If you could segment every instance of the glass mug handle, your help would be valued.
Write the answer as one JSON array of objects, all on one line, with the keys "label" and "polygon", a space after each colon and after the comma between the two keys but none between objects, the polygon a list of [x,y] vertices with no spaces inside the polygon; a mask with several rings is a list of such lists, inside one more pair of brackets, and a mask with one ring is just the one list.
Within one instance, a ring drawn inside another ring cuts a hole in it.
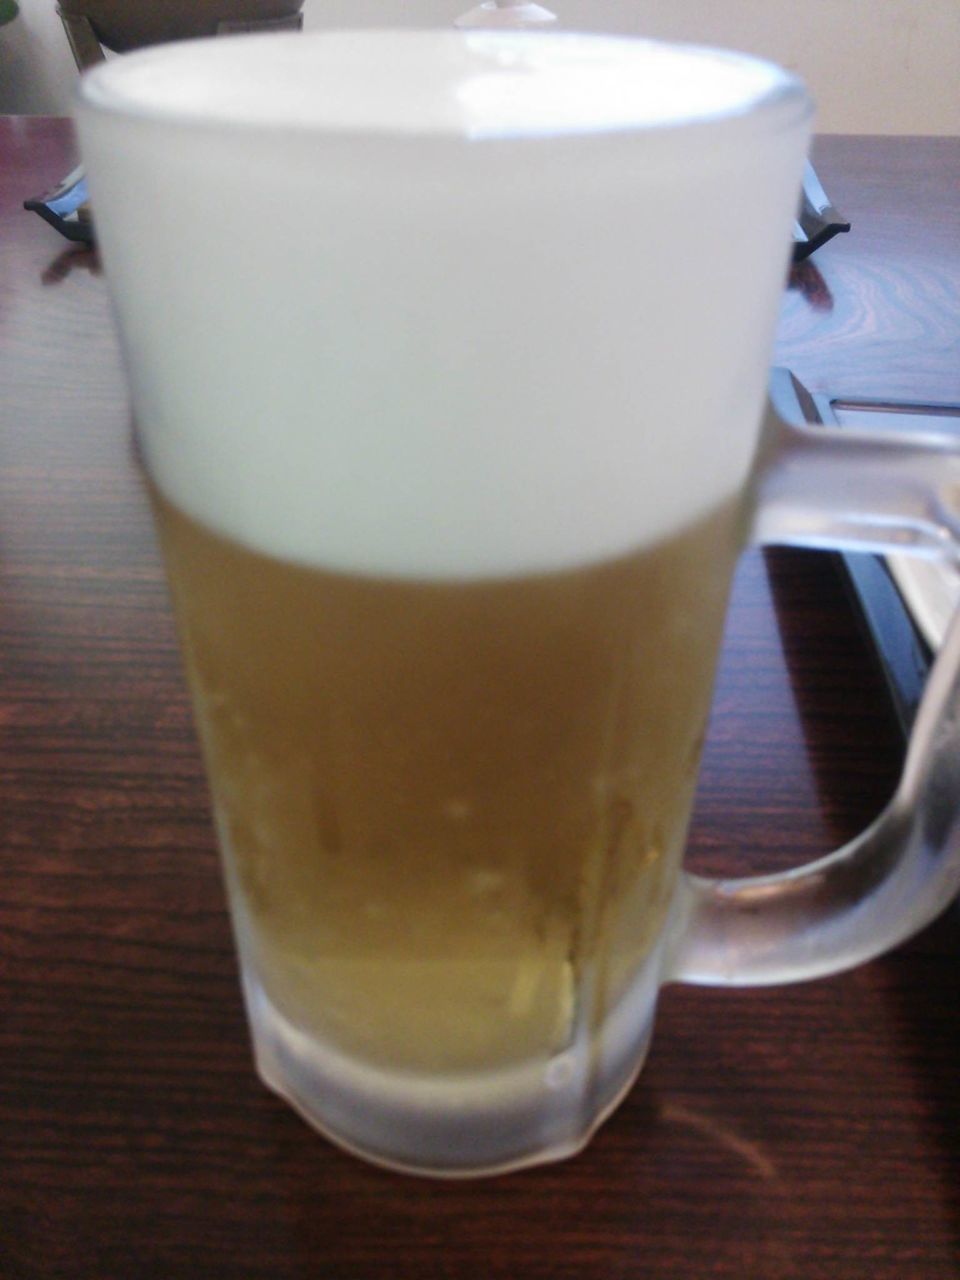
[{"label": "glass mug handle", "polygon": [[[782,874],[713,880],[682,872],[664,981],[736,986],[784,984],[843,971],[889,950],[931,922],[960,888],[960,609],[955,614],[934,665],[914,725],[900,782],[890,804],[864,832],[826,857]],[[788,424],[769,406],[755,476],[756,510],[750,542],[884,553],[910,553],[960,562],[960,445],[951,437],[903,435]]]}]

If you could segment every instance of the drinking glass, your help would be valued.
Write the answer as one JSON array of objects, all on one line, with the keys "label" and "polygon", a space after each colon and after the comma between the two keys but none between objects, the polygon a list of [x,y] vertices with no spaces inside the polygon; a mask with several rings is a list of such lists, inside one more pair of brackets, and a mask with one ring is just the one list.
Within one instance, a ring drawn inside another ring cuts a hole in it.
[{"label": "drinking glass", "polygon": [[958,456],[947,442],[788,427],[764,410],[767,369],[810,127],[811,104],[795,77],[744,55],[603,37],[435,31],[252,37],[183,43],[117,58],[84,77],[78,114],[81,143],[207,769],[257,1068],[266,1083],[338,1144],[389,1167],[450,1176],[510,1169],[575,1152],[629,1089],[648,1051],[659,989],[666,982],[783,983],[836,971],[878,954],[930,920],[958,887],[957,797],[960,792],[956,625],[933,672],[898,793],[880,820],[847,847],[790,874],[714,882],[680,867],[732,572],[744,545],[774,542],[956,556]]}]

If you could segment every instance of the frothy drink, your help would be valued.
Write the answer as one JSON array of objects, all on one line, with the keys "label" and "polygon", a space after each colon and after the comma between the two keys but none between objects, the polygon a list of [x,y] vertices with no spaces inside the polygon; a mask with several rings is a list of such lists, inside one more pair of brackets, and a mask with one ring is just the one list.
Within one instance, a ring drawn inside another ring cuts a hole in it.
[{"label": "frothy drink", "polygon": [[620,1096],[643,1061],[705,726],[727,592],[746,511],[767,360],[806,137],[804,95],[787,75],[756,61],[708,51],[593,38],[436,32],[231,40],[127,57],[89,80],[80,125],[211,785],[259,1066],[266,1080],[336,1139],[387,1163],[446,1172],[510,1166],[572,1150]]},{"label": "frothy drink", "polygon": [[239,922],[267,997],[290,1022],[329,1046],[387,1071],[470,1073],[540,1061],[544,1067],[574,1039],[583,986],[590,986],[591,1035],[633,982],[660,931],[680,857],[709,706],[713,667],[738,529],[735,504],[652,547],[601,564],[543,575],[453,583],[366,578],[284,563],[214,535],[159,498],[160,520]]}]

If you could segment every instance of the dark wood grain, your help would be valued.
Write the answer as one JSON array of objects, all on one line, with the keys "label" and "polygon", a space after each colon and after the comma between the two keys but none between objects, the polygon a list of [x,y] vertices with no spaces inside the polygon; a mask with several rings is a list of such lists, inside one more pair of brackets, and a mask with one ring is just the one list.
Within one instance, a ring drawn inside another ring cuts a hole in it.
[{"label": "dark wood grain", "polygon": [[955,138],[828,137],[817,141],[813,157],[830,196],[852,223],[852,232],[838,237],[794,270],[782,310],[777,360],[790,366],[810,389],[840,396],[960,402],[960,252],[960,145]]},{"label": "dark wood grain", "polygon": [[[957,910],[893,955],[835,979],[784,990],[732,993],[676,988],[665,991],[652,1057],[636,1089],[583,1155],[559,1166],[472,1184],[435,1184],[368,1169],[320,1140],[258,1084],[251,1067],[206,800],[156,551],[130,445],[127,405],[103,281],[91,256],[68,248],[19,202],[56,181],[72,159],[64,123],[27,119],[0,124],[0,1208],[0,1276],[7,1280],[235,1277],[239,1280],[615,1280],[712,1276],[766,1280],[931,1280],[960,1274],[960,1049],[954,1030],[960,992]],[[812,857],[856,832],[890,794],[901,745],[869,654],[828,560],[809,553],[747,555],[738,575],[691,842],[694,865],[715,870],[782,867]],[[830,138],[817,151],[821,177],[855,229],[814,256],[819,282],[809,275],[785,300],[778,355],[818,390],[958,400],[960,142]]]}]

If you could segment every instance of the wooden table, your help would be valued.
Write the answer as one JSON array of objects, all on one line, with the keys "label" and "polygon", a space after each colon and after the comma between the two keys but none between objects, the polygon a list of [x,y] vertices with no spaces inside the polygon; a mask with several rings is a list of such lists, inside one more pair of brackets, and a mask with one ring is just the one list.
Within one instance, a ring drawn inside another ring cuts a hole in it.
[{"label": "wooden table", "polygon": [[[92,255],[72,249],[19,203],[62,175],[73,157],[64,121],[12,119],[0,125],[0,1277],[91,1280],[187,1279],[620,1280],[687,1277],[907,1280],[960,1275],[960,976],[957,909],[904,948],[849,975],[788,989],[739,993],[677,988],[665,991],[653,1053],[637,1088],[584,1154],[569,1163],[468,1185],[418,1181],[369,1168],[323,1142],[257,1082],[251,1066],[204,787],[147,507],[131,451],[128,411],[103,280]],[[800,863],[851,836],[890,793],[902,751],[879,678],[828,558],[779,551],[745,556],[737,582],[690,850],[695,866],[740,871]],[[778,357],[817,390],[960,401],[960,141],[833,138],[816,149],[821,178],[855,226],[798,273],[784,306]]]}]

